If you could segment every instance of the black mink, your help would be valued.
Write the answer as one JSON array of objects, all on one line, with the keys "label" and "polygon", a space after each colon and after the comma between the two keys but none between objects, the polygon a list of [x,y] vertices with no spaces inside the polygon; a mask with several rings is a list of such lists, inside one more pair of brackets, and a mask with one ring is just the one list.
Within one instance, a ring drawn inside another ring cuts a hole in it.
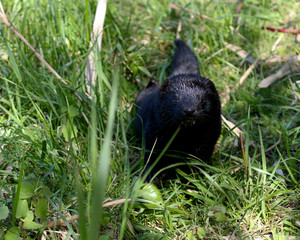
[{"label": "black mink", "polygon": [[[196,57],[189,47],[182,40],[176,40],[175,42],[177,49],[174,56],[172,69],[170,75],[161,85],[152,79],[144,90],[137,96],[136,103],[137,107],[135,123],[138,136],[140,140],[145,139],[145,146],[146,150],[145,157],[146,162],[156,140],[155,151],[150,160],[150,164],[154,162],[160,152],[166,145],[176,130],[180,127],[179,133],[169,147],[168,152],[173,151],[182,152],[193,155],[204,161],[208,162],[212,154],[216,142],[220,135],[221,129],[221,110],[219,96],[215,86],[212,81],[199,75],[199,65]],[[163,157],[155,167],[155,171],[170,164],[178,162],[177,158],[167,157]]]}]

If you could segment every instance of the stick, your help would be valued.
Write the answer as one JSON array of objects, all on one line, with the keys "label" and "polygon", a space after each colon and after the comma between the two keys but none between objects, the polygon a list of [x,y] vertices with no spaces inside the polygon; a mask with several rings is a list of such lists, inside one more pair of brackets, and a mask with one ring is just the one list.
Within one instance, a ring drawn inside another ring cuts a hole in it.
[{"label": "stick", "polygon": [[234,134],[238,137],[242,134],[242,131],[234,124],[228,120],[222,115],[221,114],[222,121],[228,126],[230,130],[232,130]]},{"label": "stick", "polygon": [[276,32],[274,31],[278,32],[293,34],[298,34],[300,33],[300,29],[281,29],[277,28],[269,27],[262,26],[262,29],[267,30],[274,32]]},{"label": "stick", "polygon": [[[64,223],[63,219],[60,219],[56,220],[48,222],[47,227],[47,228],[51,229],[55,226],[63,226],[65,225],[65,221]],[[126,202],[127,201],[131,201],[131,199],[121,199],[106,203],[105,204],[104,202],[103,207],[107,207],[121,204]],[[79,214],[71,216],[70,217],[66,217],[67,222],[71,222],[75,221],[79,219]]]},{"label": "stick", "polygon": [[286,55],[285,57],[277,56],[271,57],[267,59],[263,60],[265,61],[263,62],[268,64],[271,63],[284,62],[293,60],[296,61],[300,61],[300,55]]},{"label": "stick", "polygon": [[182,24],[181,20],[179,20],[177,29],[176,38],[176,39],[180,39],[180,33],[182,29]]},{"label": "stick", "polygon": [[[277,131],[279,134],[279,139],[276,143],[265,150],[265,153],[270,151],[275,148],[275,147],[281,143],[281,140],[282,134],[278,129]],[[261,153],[259,153],[254,157],[258,158],[257,157],[261,156]]]},{"label": "stick", "polygon": [[[240,14],[242,8],[243,0],[239,0],[238,3],[238,5],[236,9],[235,14],[236,15]],[[238,22],[239,16],[235,16],[234,21],[236,24]]]},{"label": "stick", "polygon": [[243,84],[246,79],[250,74],[256,66],[258,62],[258,60],[257,58],[254,62],[247,70],[240,79],[239,84],[239,85]]},{"label": "stick", "polygon": [[239,47],[226,42],[224,42],[226,48],[227,48],[234,52],[238,55],[244,59],[246,59],[249,63],[253,64],[254,62],[253,58],[250,56],[249,55],[246,51]]},{"label": "stick", "polygon": [[260,87],[258,88],[267,88],[269,86],[278,79],[283,77],[291,72],[295,71],[299,69],[297,66],[293,66],[295,62],[291,61],[289,63],[285,63],[280,69],[280,70],[266,78],[261,81],[258,86]]},{"label": "stick", "polygon": [[9,20],[5,14],[1,13],[0,12],[0,17],[5,25],[6,25],[22,40],[34,53],[39,60],[43,63],[44,63],[47,68],[59,79],[65,84],[67,84],[57,72],[45,61],[42,57],[34,48],[25,38],[13,25]]},{"label": "stick", "polygon": [[[65,85],[67,86],[68,85],[66,81],[62,79],[62,77],[48,64],[46,60],[43,59],[43,58],[34,48],[26,39],[15,27],[10,21],[5,13],[1,2],[0,3],[0,17],[3,23],[11,29],[15,35],[17,35],[33,52],[36,56],[46,67],[52,73]],[[82,101],[82,99],[80,95],[76,92],[74,92],[75,96],[81,101]]]},{"label": "stick", "polygon": [[[102,39],[102,35],[104,22],[106,11],[107,4],[107,0],[99,0],[98,3],[96,12],[93,26],[93,30],[91,38],[90,47],[91,49],[94,45],[95,47],[94,42],[97,41],[97,45],[96,48],[98,48],[99,52],[101,51]],[[88,59],[85,70],[86,83],[89,83],[93,86],[95,86],[97,76],[96,72],[95,59],[95,49],[92,49],[89,54]],[[88,95],[91,96],[91,87],[87,84],[86,87]]]}]

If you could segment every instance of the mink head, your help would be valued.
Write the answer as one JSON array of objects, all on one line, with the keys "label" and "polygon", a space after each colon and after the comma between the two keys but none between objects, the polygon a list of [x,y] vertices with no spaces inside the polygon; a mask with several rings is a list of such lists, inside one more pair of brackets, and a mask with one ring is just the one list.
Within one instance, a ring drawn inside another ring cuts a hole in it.
[{"label": "mink head", "polygon": [[220,103],[217,91],[212,81],[195,74],[181,74],[172,76],[164,81],[160,88],[159,95],[161,106],[161,111],[164,118],[167,122],[185,127],[190,127],[199,124],[206,123],[212,121],[215,117],[220,115]]}]

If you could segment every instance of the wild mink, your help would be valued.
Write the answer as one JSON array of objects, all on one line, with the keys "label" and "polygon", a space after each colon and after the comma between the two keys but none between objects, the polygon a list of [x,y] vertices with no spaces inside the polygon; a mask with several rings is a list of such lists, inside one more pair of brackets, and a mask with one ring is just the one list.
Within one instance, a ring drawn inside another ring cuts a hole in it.
[{"label": "wild mink", "polygon": [[[159,154],[159,151],[163,150],[166,145],[177,129],[180,127],[179,132],[168,149],[168,152],[173,150],[194,155],[202,160],[207,162],[211,156],[216,142],[220,135],[221,127],[221,110],[219,96],[217,91],[212,81],[199,75],[199,65],[196,57],[189,47],[182,40],[176,40],[175,42],[177,49],[174,56],[172,69],[169,77],[160,86],[153,78],[146,88],[137,96],[136,103],[137,107],[135,121],[137,133],[140,140],[144,138],[146,151],[145,156],[145,161],[147,161],[151,150],[156,140],[155,153],[151,155],[150,164],[153,163]],[[178,162],[177,158],[163,157],[155,167],[155,171],[170,164]]]}]

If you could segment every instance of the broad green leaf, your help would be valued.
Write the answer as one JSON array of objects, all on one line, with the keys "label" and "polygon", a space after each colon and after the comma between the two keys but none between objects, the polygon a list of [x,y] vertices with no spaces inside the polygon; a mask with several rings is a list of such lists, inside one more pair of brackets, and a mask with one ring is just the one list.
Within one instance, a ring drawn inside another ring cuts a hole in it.
[{"label": "broad green leaf", "polygon": [[36,209],[35,208],[35,213],[36,217],[43,219],[47,216],[48,210],[48,203],[46,199],[44,198],[40,198],[39,200],[38,198],[38,203]]},{"label": "broad green leaf", "polygon": [[200,227],[198,227],[197,230],[197,236],[201,239],[203,239],[206,235],[204,228]]},{"label": "broad green leaf", "polygon": [[26,221],[25,223],[24,221],[23,228],[26,229],[38,229],[43,227],[43,225],[32,221]]},{"label": "broad green leaf", "polygon": [[226,215],[222,212],[217,212],[216,211],[215,216],[217,222],[222,222],[226,220]]},{"label": "broad green leaf", "polygon": [[74,117],[79,115],[79,112],[77,108],[71,105],[70,108],[69,112],[70,116],[70,117]]},{"label": "broad green leaf", "polygon": [[152,231],[154,230],[150,227],[144,225],[139,222],[135,221],[130,221],[130,222],[134,228],[137,232],[143,232]]},{"label": "broad green leaf", "polygon": [[32,197],[34,193],[34,185],[32,183],[26,182],[22,182],[20,194],[20,199],[26,199]]},{"label": "broad green leaf", "polygon": [[64,138],[68,141],[69,141],[75,137],[73,136],[76,136],[78,131],[75,125],[72,126],[72,130],[70,127],[70,140],[69,138],[68,127],[65,125],[62,126],[62,131]]},{"label": "broad green leaf", "polygon": [[159,189],[153,184],[148,183],[138,191],[138,196],[144,199],[149,200],[153,202],[160,203],[162,203],[162,195]]},{"label": "broad green leaf", "polygon": [[44,197],[49,198],[54,194],[50,191],[50,189],[46,187],[45,186],[43,190],[44,196]]},{"label": "broad green leaf", "polygon": [[101,240],[112,240],[112,239],[109,234],[107,234],[102,236],[98,239]]},{"label": "broad green leaf", "polygon": [[40,196],[42,197],[46,197],[44,198],[49,199],[53,194],[49,189],[48,187],[43,187],[43,192],[42,190]]},{"label": "broad green leaf", "polygon": [[[144,200],[142,199],[136,199],[138,200],[136,201],[140,203],[136,203],[134,204],[134,208],[145,209],[158,209],[162,210],[163,209],[162,205],[147,203],[141,202]],[[154,202],[150,201],[148,202],[152,202],[152,203]],[[148,201],[147,199],[146,201]]]},{"label": "broad green leaf", "polygon": [[8,207],[6,206],[0,206],[0,220],[6,219],[8,217],[9,213]]},{"label": "broad green leaf", "polygon": [[34,217],[33,211],[28,211],[25,218],[21,219],[23,222],[27,221],[31,221],[35,218]]},{"label": "broad green leaf", "polygon": [[5,236],[5,240],[19,240],[20,235],[20,231],[17,227],[13,227],[11,228],[6,232]]},{"label": "broad green leaf", "polygon": [[70,118],[71,117],[74,117],[80,114],[79,113],[79,112],[77,108],[71,105],[70,104],[69,109],[67,106],[63,107],[62,106],[62,111],[65,113],[69,113]]},{"label": "broad green leaf", "polygon": [[16,215],[17,218],[21,218],[26,217],[26,216],[28,212],[29,211],[28,206],[27,200],[23,199],[20,199],[18,203],[16,214]]},{"label": "broad green leaf", "polygon": [[216,205],[213,207],[214,211],[219,212],[227,213],[226,212],[226,208],[224,206],[218,205]]},{"label": "broad green leaf", "polygon": [[186,235],[186,239],[190,240],[194,240],[195,239],[194,236],[193,230],[189,230]]},{"label": "broad green leaf", "polygon": [[100,221],[101,225],[105,227],[106,226],[107,226],[111,218],[110,219],[110,214],[107,212],[103,212],[102,217]]}]

